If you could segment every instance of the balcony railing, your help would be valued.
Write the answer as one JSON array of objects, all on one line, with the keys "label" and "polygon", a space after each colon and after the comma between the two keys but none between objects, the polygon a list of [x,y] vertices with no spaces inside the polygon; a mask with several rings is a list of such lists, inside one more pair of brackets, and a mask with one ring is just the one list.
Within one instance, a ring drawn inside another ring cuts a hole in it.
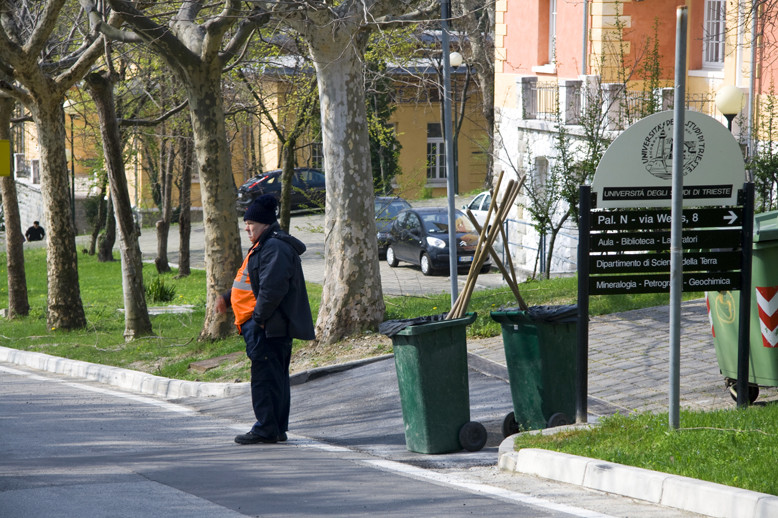
[{"label": "balcony railing", "polygon": [[[557,82],[539,81],[536,76],[521,77],[520,87],[522,112],[524,120],[558,121],[564,125],[580,124],[583,107],[594,103],[600,105],[604,117],[603,124],[609,130],[622,130],[646,116],[659,111],[669,110],[673,108],[674,88],[663,88],[652,91],[632,90],[624,90],[623,85],[614,83],[598,84],[595,77],[586,81],[578,80],[565,80]],[[716,110],[714,93],[697,93],[686,96],[686,109],[700,112],[720,119]]]}]

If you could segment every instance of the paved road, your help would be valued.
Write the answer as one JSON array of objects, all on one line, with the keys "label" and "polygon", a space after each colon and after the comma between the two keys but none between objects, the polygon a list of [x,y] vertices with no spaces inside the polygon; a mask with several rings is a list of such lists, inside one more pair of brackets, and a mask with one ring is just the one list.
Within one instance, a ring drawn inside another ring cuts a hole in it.
[{"label": "paved road", "polygon": [[[450,279],[449,275],[424,276],[417,267],[402,262],[397,268],[390,268],[385,261],[380,261],[382,285],[385,294],[394,295],[420,295],[450,291]],[[324,214],[312,214],[294,215],[291,220],[290,233],[304,242],[308,248],[302,259],[307,282],[322,283],[324,279]],[[204,268],[204,230],[201,222],[192,225],[190,241],[191,267]],[[151,228],[143,228],[139,243],[145,260],[154,261],[157,245],[155,230]],[[173,226],[169,235],[168,258],[171,263],[178,263],[179,236],[177,226]],[[477,287],[495,287],[503,284],[501,275],[495,272],[479,276]],[[415,206],[427,205],[445,206],[445,199],[414,201]],[[245,252],[250,246],[241,222],[242,247]],[[466,202],[467,198],[458,197],[456,206],[460,207]],[[466,275],[458,275],[460,290],[464,283]]]},{"label": "paved road", "polygon": [[[343,516],[478,516],[547,518],[620,516],[662,518],[692,516],[685,513],[522,476],[497,473],[492,454],[489,472],[423,469],[413,462],[396,462],[385,455],[363,452],[352,436],[351,448],[339,447],[337,441],[310,439],[311,423],[306,429],[298,425],[286,444],[242,446],[232,443],[232,435],[250,426],[240,411],[219,413],[113,389],[102,384],[0,365],[0,429],[3,437],[0,454],[0,515],[14,518],[63,517],[136,517]],[[396,444],[392,438],[378,439],[378,428],[356,415],[332,414],[330,421],[350,422],[350,428],[361,430],[365,444]],[[343,428],[328,427],[333,436],[344,432]],[[395,412],[390,409],[386,419],[395,422]],[[249,407],[244,396],[240,408]]]}]

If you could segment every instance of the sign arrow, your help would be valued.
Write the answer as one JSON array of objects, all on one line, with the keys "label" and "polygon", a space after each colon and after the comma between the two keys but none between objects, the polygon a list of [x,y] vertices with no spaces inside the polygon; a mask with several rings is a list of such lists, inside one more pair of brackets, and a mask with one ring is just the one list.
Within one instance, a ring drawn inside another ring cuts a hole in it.
[{"label": "sign arrow", "polygon": [[724,216],[723,215],[724,220],[727,220],[729,225],[732,225],[736,221],[738,217],[736,213],[731,210],[729,210],[729,214]]}]

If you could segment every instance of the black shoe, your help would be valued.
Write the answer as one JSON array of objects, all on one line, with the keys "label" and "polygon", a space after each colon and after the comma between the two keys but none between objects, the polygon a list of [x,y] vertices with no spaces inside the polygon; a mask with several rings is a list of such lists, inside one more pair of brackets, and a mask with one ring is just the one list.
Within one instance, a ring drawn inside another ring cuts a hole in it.
[{"label": "black shoe", "polygon": [[278,436],[277,441],[279,442],[283,442],[287,441],[288,438],[286,432],[283,432]]},{"label": "black shoe", "polygon": [[234,438],[235,442],[239,444],[246,444],[269,443],[276,443],[278,438],[268,438],[252,432],[252,431],[247,432],[249,433],[239,435]]}]

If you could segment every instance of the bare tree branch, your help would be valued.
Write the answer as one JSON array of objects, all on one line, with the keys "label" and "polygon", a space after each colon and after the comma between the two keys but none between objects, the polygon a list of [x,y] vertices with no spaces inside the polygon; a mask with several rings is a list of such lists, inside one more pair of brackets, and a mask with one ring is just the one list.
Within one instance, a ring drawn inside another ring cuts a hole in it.
[{"label": "bare tree branch", "polygon": [[123,119],[119,121],[120,126],[125,127],[150,127],[155,126],[165,121],[181,111],[188,106],[188,100],[185,100],[177,106],[171,109],[154,119],[141,119],[137,118]]},{"label": "bare tree branch", "polygon": [[66,0],[50,0],[45,3],[43,12],[26,44],[23,47],[23,51],[29,55],[37,55],[41,53],[47,43],[50,36],[54,29],[61,10],[64,5]]}]

